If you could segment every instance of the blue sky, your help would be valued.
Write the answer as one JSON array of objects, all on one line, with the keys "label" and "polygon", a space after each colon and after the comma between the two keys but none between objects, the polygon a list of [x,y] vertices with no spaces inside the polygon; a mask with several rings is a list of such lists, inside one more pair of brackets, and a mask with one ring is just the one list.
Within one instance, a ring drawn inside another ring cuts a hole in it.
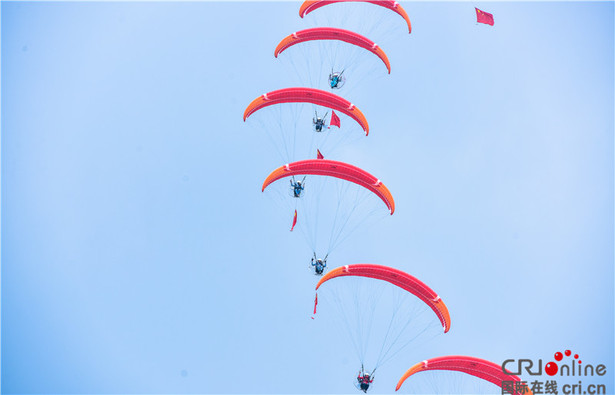
[{"label": "blue sky", "polygon": [[[334,325],[310,319],[316,281],[305,268],[309,255],[300,236],[288,233],[288,221],[259,189],[266,174],[283,163],[265,137],[241,121],[244,108],[257,95],[295,83],[272,54],[279,39],[312,23],[297,16],[299,3],[282,2],[84,3],[2,2],[2,257],[2,392],[7,393],[355,393],[351,383],[358,367],[350,346]],[[393,73],[352,92],[352,99],[370,120],[371,135],[344,148],[337,159],[349,161],[379,176],[396,197],[396,214],[356,233],[337,249],[331,266],[368,262],[397,267],[418,277],[439,293],[451,312],[452,330],[429,344],[412,346],[379,372],[377,393],[391,393],[404,370],[422,359],[449,354],[467,354],[498,362],[511,358],[542,358],[546,363],[556,351],[570,348],[588,363],[606,365],[609,392],[615,391],[613,261],[614,3],[532,2],[516,3],[404,2],[414,30],[385,43]],[[495,27],[475,24],[474,6],[495,14]]]}]

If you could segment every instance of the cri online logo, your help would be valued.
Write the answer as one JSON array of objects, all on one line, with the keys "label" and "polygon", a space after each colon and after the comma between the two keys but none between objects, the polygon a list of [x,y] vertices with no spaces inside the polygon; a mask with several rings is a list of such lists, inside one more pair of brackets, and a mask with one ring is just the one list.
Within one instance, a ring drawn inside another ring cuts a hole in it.
[{"label": "cri online logo", "polygon": [[[606,373],[606,366],[602,364],[595,366],[588,364],[583,366],[578,354],[575,354],[569,362],[564,361],[564,354],[567,358],[572,356],[571,350],[565,350],[564,353],[560,352],[555,352],[554,357],[555,361],[548,362],[544,367],[544,373],[550,376],[554,376],[559,372],[559,376],[595,376],[593,375],[604,376]],[[542,359],[538,360],[537,367],[531,359],[507,359],[502,364],[502,370],[505,374],[512,375],[521,375],[524,368],[529,375],[535,376],[543,374],[543,364]],[[517,366],[516,370],[511,369],[506,365],[514,365],[515,361]]]}]

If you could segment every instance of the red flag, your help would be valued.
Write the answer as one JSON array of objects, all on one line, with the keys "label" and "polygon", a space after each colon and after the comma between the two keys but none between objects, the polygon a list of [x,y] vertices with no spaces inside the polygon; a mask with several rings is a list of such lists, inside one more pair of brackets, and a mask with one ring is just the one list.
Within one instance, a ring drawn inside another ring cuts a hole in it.
[{"label": "red flag", "polygon": [[290,231],[292,232],[297,222],[297,210],[295,210],[294,215],[292,226]]},{"label": "red flag", "polygon": [[341,127],[340,120],[340,119],[334,111],[332,109],[331,119],[330,124],[328,128],[329,128],[332,126],[336,126],[339,128]]},{"label": "red flag", "polygon": [[492,14],[483,11],[478,9],[479,8],[475,8],[477,16],[477,23],[482,23],[487,24],[493,26],[494,24],[494,19]]},{"label": "red flag", "polygon": [[317,159],[324,159],[324,157],[320,151],[319,150],[318,148],[317,151]]},{"label": "red flag", "polygon": [[314,305],[314,309],[313,313],[315,316],[317,308],[318,300],[317,294],[316,293]]}]

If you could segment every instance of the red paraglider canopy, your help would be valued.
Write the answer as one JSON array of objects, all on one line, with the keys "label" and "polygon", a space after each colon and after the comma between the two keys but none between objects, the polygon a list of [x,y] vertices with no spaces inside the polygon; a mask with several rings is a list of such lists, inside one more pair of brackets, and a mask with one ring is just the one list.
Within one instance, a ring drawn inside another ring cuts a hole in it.
[{"label": "red paraglider canopy", "polygon": [[347,30],[329,27],[319,27],[298,31],[284,38],[278,45],[275,50],[274,54],[276,58],[281,53],[289,47],[303,42],[317,40],[339,40],[365,49],[371,52],[380,58],[387,68],[390,75],[390,63],[386,54],[377,44],[363,36]]},{"label": "red paraglider canopy", "polygon": [[294,162],[280,167],[272,172],[265,180],[262,187],[262,192],[266,189],[268,185],[282,178],[298,175],[313,175],[330,176],[352,182],[367,189],[377,195],[388,207],[392,216],[395,210],[395,204],[392,196],[389,190],[381,181],[365,171],[355,166],[342,162],[324,159],[313,159]]},{"label": "red paraglider canopy", "polygon": [[356,276],[367,277],[386,281],[411,293],[420,299],[430,307],[439,318],[446,334],[450,328],[450,315],[446,306],[439,296],[430,288],[418,279],[400,270],[385,266],[373,264],[355,264],[339,267],[332,270],[320,279],[316,287],[316,291],[325,282],[337,277],[350,276]]},{"label": "red paraglider canopy", "polygon": [[[410,21],[406,11],[402,8],[400,4],[395,1],[391,0],[350,0],[351,1],[362,2],[366,2],[380,6],[389,9],[403,17],[407,24],[409,32],[410,34],[412,29]],[[342,2],[349,0],[308,0],[303,2],[300,8],[299,14],[301,18],[314,10],[330,4]]]},{"label": "red paraglider canopy", "polygon": [[284,103],[289,103],[306,102],[326,107],[337,110],[354,119],[363,129],[368,136],[369,130],[369,126],[365,117],[361,111],[351,103],[345,99],[332,93],[318,89],[302,87],[304,88],[287,88],[270,92],[262,95],[251,102],[246,109],[243,117],[244,121],[253,113],[267,106]]},{"label": "red paraglider canopy", "polygon": [[[520,378],[514,375],[504,373],[501,366],[489,361],[478,358],[466,356],[444,356],[425,360],[416,364],[406,371],[397,384],[396,391],[400,389],[405,380],[417,372],[433,370],[438,370],[459,371],[482,379],[490,382],[500,387],[504,381],[521,381]],[[523,393],[527,395],[532,395],[532,392],[527,387]],[[521,394],[515,386],[514,393]]]}]

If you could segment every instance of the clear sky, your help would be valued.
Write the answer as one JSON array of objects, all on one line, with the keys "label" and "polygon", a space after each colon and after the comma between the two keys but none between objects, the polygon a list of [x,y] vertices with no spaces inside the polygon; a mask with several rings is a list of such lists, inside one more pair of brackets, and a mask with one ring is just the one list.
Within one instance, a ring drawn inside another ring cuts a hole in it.
[{"label": "clear sky", "polygon": [[[287,86],[290,78],[272,52],[281,38],[312,23],[298,16],[299,3],[267,2],[88,3],[1,2],[2,253],[2,393],[357,393],[352,384],[358,365],[343,333],[321,320],[310,320],[315,279],[305,268],[309,256],[300,236],[288,232],[288,221],[259,189],[267,173],[283,163],[264,136],[241,121],[246,104],[262,93]],[[370,136],[351,144],[339,157],[377,174],[394,194],[398,211],[369,228],[353,234],[337,251],[331,266],[365,262],[394,266],[415,275],[437,291],[451,310],[452,330],[426,345],[408,348],[379,372],[377,392],[391,393],[406,368],[423,359],[450,354],[465,354],[500,362],[511,357],[550,360],[554,352],[570,348],[586,363],[607,365],[603,382],[614,393],[614,225],[613,221],[614,79],[614,3],[532,2],[517,3],[403,2],[414,30],[386,43],[393,73],[353,92],[352,99],[370,120]],[[476,24],[475,6],[495,15],[495,27]]]}]

